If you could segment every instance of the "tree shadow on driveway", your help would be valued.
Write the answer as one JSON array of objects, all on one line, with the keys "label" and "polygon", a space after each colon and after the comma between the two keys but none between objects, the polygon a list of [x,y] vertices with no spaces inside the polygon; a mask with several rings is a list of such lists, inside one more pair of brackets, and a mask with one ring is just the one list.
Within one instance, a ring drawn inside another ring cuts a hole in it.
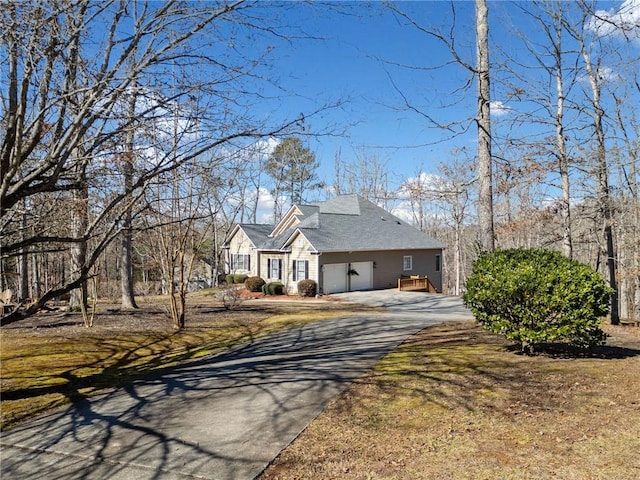
[{"label": "tree shadow on driveway", "polygon": [[252,479],[319,414],[327,403],[383,356],[410,335],[429,325],[431,320],[385,314],[365,317],[349,317],[314,323],[257,339],[227,352],[173,368],[104,395],[82,400],[71,407],[31,421],[3,434],[1,442],[3,450],[1,472],[6,478],[151,479],[205,478]]}]

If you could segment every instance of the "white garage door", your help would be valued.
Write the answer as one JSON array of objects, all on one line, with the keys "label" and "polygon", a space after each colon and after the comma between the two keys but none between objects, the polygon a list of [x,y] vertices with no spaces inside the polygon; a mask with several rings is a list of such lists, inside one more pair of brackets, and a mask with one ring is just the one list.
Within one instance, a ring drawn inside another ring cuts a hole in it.
[{"label": "white garage door", "polygon": [[[325,264],[323,267],[323,293],[326,294],[350,291],[368,290],[373,288],[373,262],[354,262],[349,264],[347,263]],[[358,274],[348,275],[349,268]]]},{"label": "white garage door", "polygon": [[323,293],[326,294],[343,292],[347,291],[348,286],[347,279],[348,279],[347,275],[348,263],[340,263],[338,264],[325,264],[323,267]]},{"label": "white garage door", "polygon": [[350,264],[352,270],[358,273],[357,275],[354,274],[350,276],[351,286],[350,290],[352,291],[369,290],[373,288],[373,262],[354,262]]}]

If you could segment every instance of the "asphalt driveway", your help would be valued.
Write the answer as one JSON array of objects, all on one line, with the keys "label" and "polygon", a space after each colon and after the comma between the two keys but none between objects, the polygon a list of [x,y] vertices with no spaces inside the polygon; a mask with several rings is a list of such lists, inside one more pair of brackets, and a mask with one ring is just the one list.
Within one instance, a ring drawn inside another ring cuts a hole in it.
[{"label": "asphalt driveway", "polygon": [[348,301],[388,307],[388,314],[345,317],[311,324],[276,333],[243,345],[227,352],[191,363],[31,421],[2,434],[0,442],[0,477],[10,479],[189,479],[253,479],[323,410],[327,403],[407,337],[427,326],[442,322],[472,318],[458,298],[439,295],[390,291],[340,294]]}]

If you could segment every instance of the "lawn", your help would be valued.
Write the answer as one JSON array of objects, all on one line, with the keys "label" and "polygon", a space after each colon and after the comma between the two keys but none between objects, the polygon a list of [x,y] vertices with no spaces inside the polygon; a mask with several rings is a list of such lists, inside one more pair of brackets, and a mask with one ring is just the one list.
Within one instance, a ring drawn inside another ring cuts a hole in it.
[{"label": "lawn", "polygon": [[333,402],[276,460],[262,476],[260,480],[311,479],[602,479],[634,480],[640,477],[640,327],[604,327],[611,336],[607,346],[587,355],[555,349],[535,356],[522,355],[510,348],[509,343],[470,322],[444,325],[428,328],[399,347]]},{"label": "lawn", "polygon": [[[509,343],[469,322],[430,327],[408,340],[340,395],[270,466],[260,480],[313,479],[601,479],[632,480],[640,476],[640,327],[604,327],[611,336],[607,345],[588,355],[555,349],[530,357],[511,349]],[[226,311],[210,294],[191,296],[185,331],[174,332],[164,311],[165,299],[143,298],[139,311],[122,311],[115,305],[100,302],[94,328],[83,328],[80,314],[51,311],[4,327],[0,330],[1,417],[3,430],[59,405],[64,405],[165,368],[222,350],[229,346],[285,327],[339,315],[371,312],[367,307],[315,301],[281,302],[244,301],[236,310]]]},{"label": "lawn", "polygon": [[166,313],[167,298],[157,297],[140,297],[140,309],[122,312],[116,303],[99,302],[94,327],[84,328],[81,314],[53,310],[5,326],[0,329],[0,425],[3,431],[27,418],[41,414],[57,406],[65,405],[163,369],[223,350],[237,344],[279,329],[341,315],[372,311],[367,307],[354,306],[330,301],[321,302],[322,308],[318,308],[318,302],[310,300],[267,302],[251,300],[244,301],[234,310],[226,310],[214,296],[206,292],[190,296],[188,304],[187,329],[175,332]]}]

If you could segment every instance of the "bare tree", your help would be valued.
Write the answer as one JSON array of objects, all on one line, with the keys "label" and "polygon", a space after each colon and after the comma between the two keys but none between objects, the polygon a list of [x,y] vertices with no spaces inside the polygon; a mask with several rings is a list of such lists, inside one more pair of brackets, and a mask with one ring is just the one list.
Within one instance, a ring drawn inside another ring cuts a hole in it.
[{"label": "bare tree", "polygon": [[[133,309],[138,308],[136,303],[134,291],[133,250],[133,227],[132,223],[133,211],[133,206],[129,205],[127,209],[124,210],[122,219],[121,240],[120,272],[121,282],[121,303],[123,308]],[[136,123],[132,120],[136,118],[136,105],[137,97],[134,83],[128,99],[128,109],[126,118],[130,126],[125,130],[124,151],[121,156],[120,164],[122,169],[122,173],[124,185],[124,191],[128,192],[132,191],[134,175],[134,167],[136,151],[135,148],[135,131]]]},{"label": "bare tree", "polygon": [[491,251],[495,248],[493,209],[492,160],[491,151],[492,145],[490,107],[489,34],[488,10],[486,0],[476,0],[476,19],[477,65],[476,69],[478,84],[478,103],[477,116],[478,138],[478,215],[480,242],[484,250]]},{"label": "bare tree", "polygon": [[461,151],[459,156],[450,164],[442,164],[440,169],[444,180],[445,187],[440,198],[445,204],[448,211],[448,217],[454,232],[454,286],[453,295],[460,295],[463,282],[463,274],[466,270],[463,257],[464,232],[466,223],[469,219],[469,207],[472,196],[473,185],[475,181],[472,162]]},{"label": "bare tree", "polygon": [[331,189],[337,194],[357,194],[369,200],[386,209],[391,209],[391,202],[396,199],[397,195],[390,186],[393,180],[393,175],[386,162],[377,155],[369,152],[365,147],[354,149],[356,157],[354,161],[348,162],[343,161],[337,152],[334,162],[334,181]]},{"label": "bare tree", "polygon": [[611,297],[611,323],[615,325],[619,323],[619,297],[616,276],[616,254],[614,245],[613,226],[613,210],[609,179],[609,171],[604,123],[605,114],[601,97],[603,76],[601,67],[594,58],[583,29],[591,12],[586,3],[583,3],[584,19],[577,28],[572,28],[568,30],[578,43],[583,60],[587,78],[590,88],[590,104],[589,112],[592,118],[592,125],[595,141],[595,172],[598,206],[603,224],[602,230],[605,241],[606,262],[610,287],[614,292]]},{"label": "bare tree", "polygon": [[[23,252],[33,254],[53,249],[67,252],[73,247],[77,253],[74,268],[49,287],[26,313],[33,313],[48,300],[77,288],[83,289],[102,253],[128,224],[128,213],[150,181],[207,152],[229,143],[296,132],[299,118],[266,124],[246,114],[256,87],[264,79],[256,71],[268,49],[251,58],[236,46],[221,49],[230,35],[237,37],[250,31],[276,35],[272,27],[252,14],[246,1],[189,3],[174,0],[158,3],[132,0],[99,2],[62,0],[58,2],[11,2],[3,6],[0,18],[2,62],[8,73],[6,87],[0,90],[3,113],[0,141],[0,223],[3,258],[13,257]],[[165,103],[190,101],[192,97],[199,97],[199,129],[208,132],[181,144],[179,152],[162,156],[158,162],[140,162],[130,182],[118,184],[107,162],[122,150],[114,147],[139,120],[147,124],[166,115]],[[62,199],[68,190],[77,194],[76,206],[89,212],[89,218],[76,217],[71,228],[59,218],[34,216],[38,211],[28,211],[29,236],[21,238],[20,204]],[[136,86],[136,118],[123,117],[122,109]],[[106,33],[103,37],[91,36],[97,31]],[[39,224],[46,228],[30,228]]]},{"label": "bare tree", "polygon": [[[484,251],[492,251],[495,247],[495,240],[493,210],[492,141],[490,108],[491,102],[490,87],[489,38],[489,26],[487,0],[475,0],[476,61],[474,66],[472,62],[466,61],[457,46],[455,22],[457,18],[455,2],[451,2],[451,24],[446,33],[420,24],[417,20],[401,10],[398,4],[390,2],[389,7],[400,17],[406,20],[419,31],[436,40],[447,49],[454,63],[477,78],[477,90],[476,94],[477,104],[474,120],[477,130],[478,152],[478,199],[477,203],[479,231],[479,241]],[[466,133],[468,119],[462,119],[454,124],[446,124],[439,121],[425,109],[417,106],[393,83],[394,87],[401,97],[407,109],[422,116],[430,125],[448,133],[452,137]],[[458,96],[470,86],[470,82],[455,90]],[[429,69],[447,67],[450,62],[438,67],[429,67]]]},{"label": "bare tree", "polygon": [[153,229],[156,237],[160,255],[159,261],[163,265],[164,281],[168,288],[170,314],[174,328],[183,329],[186,325],[186,312],[187,296],[192,278],[191,276],[195,262],[204,256],[203,248],[209,236],[213,223],[203,209],[204,191],[197,188],[198,178],[192,168],[185,172],[173,170],[173,181],[168,184],[163,183],[157,184],[157,194],[153,210],[156,224]]},{"label": "bare tree", "polygon": [[[577,68],[570,72],[566,65],[571,63],[571,59],[567,60],[570,54],[563,48],[564,26],[566,20],[565,5],[561,3],[541,1],[530,4],[518,4],[519,11],[534,20],[537,30],[541,32],[546,42],[532,41],[524,32],[518,35],[534,62],[532,67],[526,68],[519,62],[511,62],[507,58],[505,65],[512,77],[517,79],[522,83],[511,86],[511,96],[518,99],[525,98],[540,106],[543,115],[535,116],[529,110],[524,114],[526,119],[517,119],[531,124],[538,123],[555,127],[555,136],[546,136],[539,141],[540,149],[534,161],[550,155],[554,157],[557,165],[552,168],[558,172],[560,179],[561,199],[557,206],[562,219],[562,251],[569,258],[573,258],[573,246],[571,216],[571,192],[570,171],[571,161],[569,153],[567,124],[565,117],[567,95],[575,85]],[[539,69],[549,78],[541,77],[546,81],[540,82],[536,73]],[[554,82],[555,88],[546,88]],[[531,140],[524,140],[531,145]],[[513,63],[517,68],[511,68]]]}]

